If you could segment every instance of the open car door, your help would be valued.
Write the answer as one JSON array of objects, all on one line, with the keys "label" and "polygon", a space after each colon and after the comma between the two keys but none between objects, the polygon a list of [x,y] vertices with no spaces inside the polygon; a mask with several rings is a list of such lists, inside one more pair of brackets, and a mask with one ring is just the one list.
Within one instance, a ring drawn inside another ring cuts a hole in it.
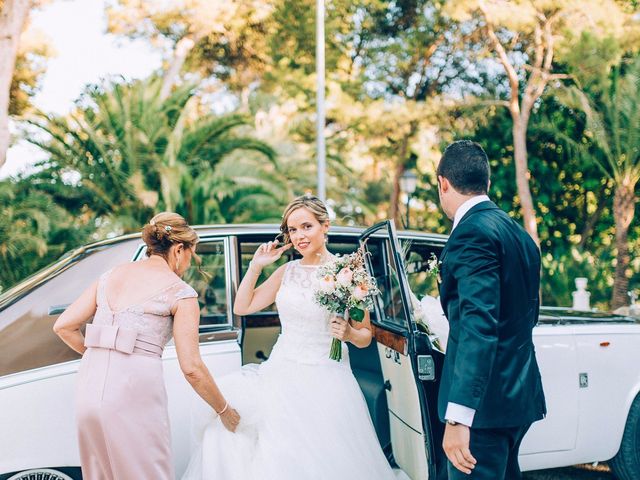
[{"label": "open car door", "polygon": [[375,301],[375,311],[372,317],[373,333],[377,343],[385,385],[389,416],[392,451],[396,464],[413,480],[437,479],[436,471],[442,473],[446,467],[442,460],[441,436],[443,428],[437,418],[436,406],[437,394],[436,375],[441,368],[440,361],[436,363],[433,350],[427,334],[420,331],[413,318],[413,308],[404,263],[394,227],[390,221],[385,221],[366,230],[360,238],[360,244],[366,246],[368,271],[376,279],[380,292]]}]

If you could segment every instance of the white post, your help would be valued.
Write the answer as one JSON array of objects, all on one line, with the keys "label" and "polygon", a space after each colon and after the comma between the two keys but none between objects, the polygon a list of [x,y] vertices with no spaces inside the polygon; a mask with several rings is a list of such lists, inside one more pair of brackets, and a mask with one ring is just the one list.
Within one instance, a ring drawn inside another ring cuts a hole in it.
[{"label": "white post", "polygon": [[326,158],[324,133],[325,121],[325,40],[324,25],[325,9],[324,0],[317,0],[316,31],[316,64],[317,86],[317,99],[316,132],[317,136],[316,140],[317,160],[317,196],[324,201],[326,200],[326,183],[325,179],[326,169]]},{"label": "white post", "polygon": [[588,279],[583,277],[579,277],[575,279],[576,291],[572,292],[573,302],[572,309],[579,311],[590,311],[590,293],[586,290]]}]

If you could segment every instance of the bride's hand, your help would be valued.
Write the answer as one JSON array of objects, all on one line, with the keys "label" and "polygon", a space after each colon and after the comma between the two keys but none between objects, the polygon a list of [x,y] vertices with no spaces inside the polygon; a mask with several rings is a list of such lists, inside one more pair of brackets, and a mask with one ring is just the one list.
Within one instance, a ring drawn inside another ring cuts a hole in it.
[{"label": "bride's hand", "polygon": [[291,242],[281,247],[276,247],[278,243],[277,241],[272,241],[259,246],[254,255],[252,262],[255,266],[262,268],[277,261],[281,257],[284,252],[292,247]]},{"label": "bride's hand", "polygon": [[233,433],[235,432],[240,421],[240,416],[237,411],[233,408],[229,407],[224,413],[219,416],[225,428],[229,431]]},{"label": "bride's hand", "polygon": [[330,332],[332,336],[340,340],[345,342],[350,341],[351,335],[351,331],[352,327],[347,320],[340,316],[334,316],[331,321],[330,328]]}]

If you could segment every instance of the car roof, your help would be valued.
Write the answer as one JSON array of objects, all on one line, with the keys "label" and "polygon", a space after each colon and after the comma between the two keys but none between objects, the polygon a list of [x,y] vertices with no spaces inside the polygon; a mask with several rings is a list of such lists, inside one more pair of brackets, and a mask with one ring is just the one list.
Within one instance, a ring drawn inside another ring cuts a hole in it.
[{"label": "car roof", "polygon": [[[251,234],[271,234],[280,232],[280,224],[229,224],[227,225],[197,225],[193,228],[202,236],[206,236],[220,234],[230,235]],[[409,237],[418,238],[422,238],[435,241],[439,243],[446,242],[448,235],[410,230],[398,230],[397,233],[400,238],[405,238]],[[362,226],[332,226],[329,235],[359,235],[368,227]]]},{"label": "car roof", "polygon": [[[141,240],[141,233],[137,232],[114,237],[87,244],[71,250],[62,255],[59,259],[22,280],[15,285],[0,294],[0,310],[8,306],[19,298],[23,294],[41,283],[51,276],[61,271],[71,264],[78,257],[97,248],[102,248],[128,241],[137,239]],[[193,227],[202,239],[223,235],[276,235],[280,230],[280,224],[214,224],[210,225],[197,225]],[[446,235],[413,231],[398,231],[398,237],[403,238],[422,238],[429,242],[444,245],[448,236]],[[367,228],[359,226],[332,226],[329,236],[354,236],[359,235]]]}]

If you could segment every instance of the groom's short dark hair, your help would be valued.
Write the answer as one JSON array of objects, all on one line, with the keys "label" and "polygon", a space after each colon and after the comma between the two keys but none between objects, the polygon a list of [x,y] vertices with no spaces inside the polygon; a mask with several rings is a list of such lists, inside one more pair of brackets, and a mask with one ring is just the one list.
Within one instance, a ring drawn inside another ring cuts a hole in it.
[{"label": "groom's short dark hair", "polygon": [[490,168],[487,155],[481,146],[477,143],[470,140],[459,140],[449,145],[444,152],[437,169],[437,175],[445,178],[449,181],[456,191],[464,195],[481,194],[486,194],[488,190],[488,184],[490,176]]}]

